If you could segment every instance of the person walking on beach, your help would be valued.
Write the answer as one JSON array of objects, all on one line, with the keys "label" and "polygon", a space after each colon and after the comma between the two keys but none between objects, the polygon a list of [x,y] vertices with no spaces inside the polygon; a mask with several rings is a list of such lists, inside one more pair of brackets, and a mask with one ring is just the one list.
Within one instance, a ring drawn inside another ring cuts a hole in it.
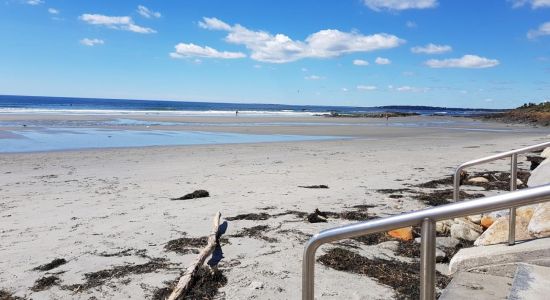
[{"label": "person walking on beach", "polygon": [[237,109],[235,113],[236,117],[238,117],[238,115],[239,111]]}]

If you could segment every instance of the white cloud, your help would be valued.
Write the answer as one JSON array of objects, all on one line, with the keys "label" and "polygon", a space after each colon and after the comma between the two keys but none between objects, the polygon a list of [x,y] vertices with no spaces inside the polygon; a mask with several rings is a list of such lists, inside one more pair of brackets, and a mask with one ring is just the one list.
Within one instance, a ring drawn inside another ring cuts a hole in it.
[{"label": "white cloud", "polygon": [[265,31],[254,31],[238,24],[232,26],[218,19],[205,17],[199,22],[199,26],[206,29],[227,31],[228,33],[225,40],[230,43],[243,45],[251,51],[250,57],[255,60],[263,62],[278,63],[285,63],[294,61],[305,58],[327,58],[339,56],[349,53],[364,52],[397,47],[406,41],[392,35],[384,33],[379,33],[371,35],[365,35],[355,32],[342,32],[338,30],[328,29],[319,31],[308,36],[304,41],[294,40],[284,34],[272,34]]},{"label": "white cloud", "polygon": [[302,72],[307,72],[308,70],[308,69],[304,67],[302,68],[301,69]]},{"label": "white cloud", "polygon": [[448,45],[438,45],[431,43],[428,44],[424,46],[418,46],[411,48],[412,53],[423,54],[439,54],[448,52],[452,51],[452,47]]},{"label": "white cloud", "polygon": [[369,91],[374,91],[378,89],[376,86],[368,85],[359,85],[356,87],[358,90]]},{"label": "white cloud", "polygon": [[60,11],[54,8],[48,8],[48,12],[51,14],[52,14],[56,15],[60,13]]},{"label": "white cloud", "polygon": [[318,80],[325,79],[324,77],[316,75],[308,75],[310,76],[305,76],[304,79],[309,80]]},{"label": "white cloud", "polygon": [[550,22],[545,22],[538,27],[538,29],[532,30],[531,30],[527,33],[527,37],[530,39],[534,39],[540,36],[550,35]]},{"label": "white cloud", "polygon": [[108,27],[114,29],[130,31],[143,34],[156,33],[154,29],[139,26],[134,23],[131,17],[127,16],[109,16],[97,14],[84,14],[79,17],[79,19],[89,24]]},{"label": "white cloud", "polygon": [[426,65],[432,68],[488,68],[497,66],[500,62],[495,59],[490,59],[482,57],[475,55],[465,55],[460,58],[444,59],[442,60],[432,59],[425,62]]},{"label": "white cloud", "polygon": [[85,39],[81,39],[80,42],[83,45],[88,46],[103,45],[104,43],[104,41],[100,39],[94,38],[95,39],[83,38]]},{"label": "white cloud", "polygon": [[173,58],[180,58],[199,57],[210,58],[231,59],[242,58],[247,56],[240,52],[230,52],[224,51],[222,52],[215,49],[207,46],[203,47],[190,43],[188,44],[184,43],[180,43],[175,46],[176,51],[169,54]]},{"label": "white cloud", "polygon": [[44,3],[44,1],[42,0],[27,0],[26,3],[30,5],[39,5]]},{"label": "white cloud", "polygon": [[411,9],[422,9],[433,8],[438,5],[438,0],[363,0],[364,4],[371,9],[376,11],[387,10],[392,10],[397,11]]},{"label": "white cloud", "polygon": [[348,88],[344,88],[346,87],[340,89],[342,90],[340,91],[344,92],[348,92],[349,91]]},{"label": "white cloud", "polygon": [[391,64],[391,60],[387,58],[378,57],[375,59],[375,63],[380,65],[384,65]]},{"label": "white cloud", "polygon": [[[426,92],[430,89],[429,88],[425,88],[413,87],[405,85],[406,86],[402,86],[395,88],[396,91],[401,92]],[[390,87],[390,89],[393,89],[393,87]]]},{"label": "white cloud", "polygon": [[137,12],[142,16],[146,18],[159,18],[161,17],[161,13],[159,12],[155,12],[142,5],[138,5]]},{"label": "white cloud", "polygon": [[509,0],[512,2],[512,6],[515,7],[521,7],[525,5],[529,5],[534,9],[548,7],[550,7],[550,0]]},{"label": "white cloud", "polygon": [[411,28],[416,28],[417,26],[418,25],[414,22],[412,21],[407,21],[406,23],[406,27]]},{"label": "white cloud", "polygon": [[353,64],[357,66],[365,66],[369,65],[368,61],[363,60],[359,59],[355,59],[357,60],[353,60]]}]

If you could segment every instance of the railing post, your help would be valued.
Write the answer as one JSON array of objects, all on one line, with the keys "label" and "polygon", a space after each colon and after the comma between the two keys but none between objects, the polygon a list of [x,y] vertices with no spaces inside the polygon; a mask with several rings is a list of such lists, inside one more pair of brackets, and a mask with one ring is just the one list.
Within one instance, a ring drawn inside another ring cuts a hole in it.
[{"label": "railing post", "polygon": [[459,199],[460,180],[462,170],[459,166],[455,171],[454,177],[453,180],[453,198],[454,202],[457,202]]},{"label": "railing post", "polygon": [[[516,207],[511,207],[509,214],[509,230],[508,245],[515,245],[515,235],[516,213]],[[515,191],[517,188],[517,154],[515,153],[511,155],[511,161],[510,184],[510,191]]]},{"label": "railing post", "polygon": [[425,218],[422,223],[421,232],[421,238],[420,279],[420,300],[431,300],[435,299],[435,273],[436,259],[435,255],[436,247],[436,237],[435,222],[429,218]]}]

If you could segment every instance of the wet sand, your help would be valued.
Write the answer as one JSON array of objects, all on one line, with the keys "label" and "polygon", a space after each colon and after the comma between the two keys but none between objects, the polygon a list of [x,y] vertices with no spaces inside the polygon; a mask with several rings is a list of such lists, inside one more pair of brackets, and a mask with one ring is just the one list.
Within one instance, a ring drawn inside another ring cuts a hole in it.
[{"label": "wet sand", "polygon": [[[182,254],[164,249],[168,242],[182,237],[195,238],[210,233],[211,219],[218,209],[224,218],[250,213],[267,214],[264,220],[229,220],[220,268],[228,281],[218,294],[228,299],[296,299],[300,297],[301,258],[304,242],[308,236],[324,229],[353,222],[348,220],[329,218],[329,222],[311,224],[293,214],[282,214],[287,211],[312,212],[316,209],[339,212],[352,210],[354,205],[374,205],[368,212],[382,217],[425,207],[424,203],[409,198],[396,199],[375,190],[398,188],[450,175],[454,167],[467,160],[547,140],[548,130],[494,123],[472,123],[469,119],[419,117],[390,119],[390,122],[453,121],[450,126],[410,127],[386,125],[383,119],[283,118],[239,118],[238,123],[278,122],[295,123],[281,126],[246,126],[178,125],[162,129],[217,131],[247,133],[325,135],[354,137],[340,140],[226,145],[128,148],[13,154],[0,154],[0,288],[32,299],[90,299],[151,298],[157,289],[166,286],[165,281],[174,281],[196,255],[192,253]],[[317,265],[316,293],[324,299],[382,299],[394,294],[392,290],[367,277],[338,271]],[[127,265],[142,266],[144,270],[106,279],[96,286],[87,287],[85,274]],[[235,122],[234,118],[188,118],[143,116],[139,119],[201,123]],[[35,120],[102,119],[95,116],[25,116],[1,115],[0,120]],[[357,252],[368,257],[395,257],[393,251],[358,244]],[[49,289],[35,292],[31,290],[37,279],[54,275],[60,281]],[[211,197],[178,201],[170,200],[198,189],[208,190]],[[57,258],[64,258],[68,262],[49,271],[32,270]],[[239,235],[244,229],[262,225],[263,234],[254,236]],[[507,170],[508,162],[502,161],[485,166],[492,170]],[[306,189],[299,186],[328,184],[329,189]],[[299,125],[314,121],[330,124],[321,126]],[[520,168],[528,168],[528,163],[521,157]],[[319,255],[330,249],[330,245],[319,250]]]}]

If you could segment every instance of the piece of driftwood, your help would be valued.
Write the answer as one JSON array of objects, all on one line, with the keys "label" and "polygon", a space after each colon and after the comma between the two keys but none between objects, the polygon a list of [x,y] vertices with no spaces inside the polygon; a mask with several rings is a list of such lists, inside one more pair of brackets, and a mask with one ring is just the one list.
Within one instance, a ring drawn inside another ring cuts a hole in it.
[{"label": "piece of driftwood", "polygon": [[198,269],[203,265],[205,261],[213,252],[218,242],[218,231],[220,223],[221,213],[217,212],[213,220],[213,226],[212,231],[209,236],[207,245],[199,254],[194,262],[188,267],[169,297],[168,296],[168,300],[176,300],[181,296],[187,293],[193,281],[193,278],[196,274]]}]

